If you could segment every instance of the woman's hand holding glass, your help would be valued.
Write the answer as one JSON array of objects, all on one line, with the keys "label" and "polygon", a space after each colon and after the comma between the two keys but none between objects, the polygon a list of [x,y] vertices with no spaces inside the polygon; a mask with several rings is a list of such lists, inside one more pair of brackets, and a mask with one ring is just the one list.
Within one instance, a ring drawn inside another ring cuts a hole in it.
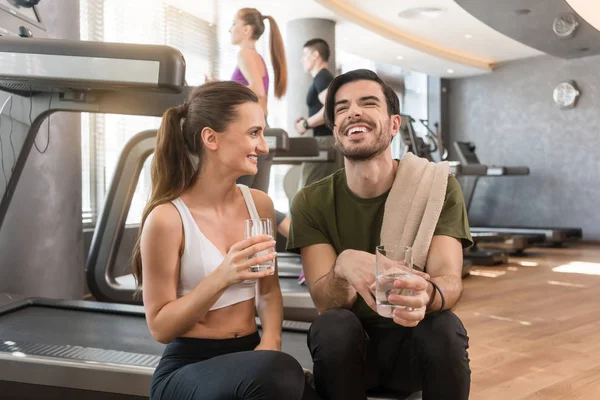
[{"label": "woman's hand holding glass", "polygon": [[256,266],[272,263],[277,254],[274,251],[255,256],[258,253],[274,248],[276,242],[271,235],[255,235],[234,244],[231,248],[218,268],[223,275],[227,285],[230,286],[241,282],[254,280],[266,277],[273,274],[273,270],[266,269],[262,270],[257,269]]}]

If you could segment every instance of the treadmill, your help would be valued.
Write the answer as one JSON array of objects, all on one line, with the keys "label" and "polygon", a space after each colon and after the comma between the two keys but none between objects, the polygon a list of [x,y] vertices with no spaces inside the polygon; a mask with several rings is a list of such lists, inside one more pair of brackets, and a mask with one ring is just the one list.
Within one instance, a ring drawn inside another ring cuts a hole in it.
[{"label": "treadmill", "polygon": [[[471,231],[474,245],[463,252],[463,277],[468,276],[471,265],[484,266],[493,266],[507,263],[509,256],[507,252],[502,250],[487,250],[479,247],[482,243],[499,242],[505,243],[510,237],[506,235],[482,233],[475,234]],[[414,119],[409,115],[401,115],[400,136],[404,144],[403,153],[411,152],[417,156],[435,162],[434,157],[431,155],[438,151],[439,146],[437,138],[429,132],[428,136],[430,144],[428,144],[420,137],[416,133],[413,126]],[[484,165],[466,165],[462,163],[453,161],[448,161],[451,173],[456,176],[465,175],[473,175],[478,176],[487,174],[487,167]]]},{"label": "treadmill", "polygon": [[[538,232],[521,232],[493,231],[483,228],[471,227],[471,232],[475,245],[465,252],[465,259],[470,260],[475,264],[489,266],[507,263],[509,254],[523,255],[527,248],[540,245],[546,242],[546,236]],[[461,161],[449,161],[451,173],[458,177],[474,179],[475,185],[479,178],[484,176],[521,175],[529,173],[529,169],[524,167],[490,166],[462,158]],[[432,154],[437,154],[439,145],[435,136],[430,130],[428,136],[430,144],[426,144],[423,139],[416,135],[412,123],[414,119],[409,116],[402,116],[403,122],[401,129],[401,133],[404,144],[404,151],[410,151],[421,157],[434,161]],[[462,181],[463,190],[466,194],[467,211],[471,203],[474,186],[468,186]],[[467,184],[473,181],[466,181]]]},{"label": "treadmill", "polygon": [[[513,236],[526,236],[535,235],[530,240],[532,245],[543,245],[544,243],[556,246],[560,246],[570,241],[580,240],[582,237],[582,228],[548,227],[499,226],[486,226],[484,227],[472,227],[472,232],[488,232],[506,234]],[[465,166],[470,165],[482,165],[475,153],[476,147],[474,143],[470,142],[456,141],[454,146],[461,161]],[[525,166],[487,166],[488,170],[487,176],[521,176],[529,174],[529,168]],[[467,190],[467,207],[470,208],[479,176],[474,181]],[[540,240],[541,236],[545,240]]]},{"label": "treadmill", "polygon": [[[161,116],[166,108],[183,103],[190,89],[184,85],[185,63],[181,54],[175,49],[165,46],[68,41],[45,39],[40,18],[35,24],[30,23],[31,16],[39,15],[35,6],[22,17],[19,9],[8,11],[9,2],[1,2],[0,9],[0,32],[12,32],[10,36],[0,37],[0,91],[0,96],[13,93],[12,118],[16,129],[25,130],[23,143],[14,143],[18,157],[6,188],[0,186],[0,228],[40,126],[46,117],[55,111],[105,113]],[[0,391],[18,399],[44,398],[49,399],[79,398],[92,399],[142,399],[148,396],[150,379],[164,347],[153,339],[148,330],[143,309],[140,305],[29,298],[0,293]],[[306,346],[308,323],[285,321],[284,326],[283,350],[295,356],[305,368],[312,368],[312,362]],[[16,37],[25,25],[36,32],[36,39]],[[146,133],[143,137],[148,141],[151,134]]]}]

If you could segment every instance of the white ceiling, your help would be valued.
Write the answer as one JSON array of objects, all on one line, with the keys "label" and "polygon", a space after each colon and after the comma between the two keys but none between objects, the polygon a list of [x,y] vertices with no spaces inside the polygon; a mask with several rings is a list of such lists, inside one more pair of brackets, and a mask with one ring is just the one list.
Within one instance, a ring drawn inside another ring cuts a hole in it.
[{"label": "white ceiling", "polygon": [[[281,27],[291,20],[305,18],[325,18],[337,21],[336,30],[336,46],[344,51],[379,62],[391,64],[431,75],[451,78],[490,73],[490,68],[480,67],[542,54],[540,52],[503,35],[476,19],[451,0],[177,0],[167,0],[173,4],[197,15],[214,15],[213,1],[218,1],[220,10],[231,10],[232,16],[240,7],[255,7],[266,15],[273,15]],[[414,7],[438,7],[446,10],[439,17],[432,19],[404,19],[398,16],[398,12]],[[335,3],[348,7],[391,33],[382,36],[380,29],[376,34],[368,24],[361,23],[335,9]],[[402,36],[407,37],[411,40],[396,39]],[[462,60],[476,60],[471,63]]]},{"label": "white ceiling", "polygon": [[[352,5],[372,14],[389,24],[412,35],[452,50],[497,62],[507,61],[541,54],[537,51],[503,35],[478,20],[462,8],[453,0],[367,0],[344,0],[344,3]],[[399,12],[418,7],[435,7],[445,10],[439,17],[432,19],[408,19],[398,16]]]},{"label": "white ceiling", "polygon": [[[364,57],[374,61],[400,66],[407,69],[435,76],[454,77],[471,76],[486,73],[486,71],[454,62],[445,60],[400,44],[370,31],[362,27],[351,23],[343,22],[336,25],[336,46],[344,51]],[[454,71],[451,73],[447,70]],[[399,55],[402,59],[398,59]]]}]

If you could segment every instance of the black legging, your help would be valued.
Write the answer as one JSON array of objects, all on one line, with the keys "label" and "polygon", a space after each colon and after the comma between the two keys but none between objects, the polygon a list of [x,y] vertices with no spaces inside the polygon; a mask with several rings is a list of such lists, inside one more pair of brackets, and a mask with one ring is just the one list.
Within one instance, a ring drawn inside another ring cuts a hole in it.
[{"label": "black legging", "polygon": [[253,351],[260,341],[258,332],[244,337],[232,339],[211,339],[177,338],[167,345],[160,362],[154,373],[151,385],[150,400],[262,400],[273,399],[300,400],[319,399],[311,388],[305,389],[305,377],[300,364],[291,356],[283,352],[271,351]]},{"label": "black legging", "polygon": [[457,316],[449,311],[427,317],[414,328],[395,327],[365,330],[359,319],[352,311],[345,309],[332,309],[320,315],[311,326],[308,338],[308,345],[313,358],[315,383],[318,395],[327,400],[365,400],[367,391],[374,389],[380,391],[393,392],[396,397],[403,398],[413,392],[423,390],[423,400],[437,399],[456,400],[468,400],[470,385],[470,371],[467,351],[468,341],[466,330]]}]

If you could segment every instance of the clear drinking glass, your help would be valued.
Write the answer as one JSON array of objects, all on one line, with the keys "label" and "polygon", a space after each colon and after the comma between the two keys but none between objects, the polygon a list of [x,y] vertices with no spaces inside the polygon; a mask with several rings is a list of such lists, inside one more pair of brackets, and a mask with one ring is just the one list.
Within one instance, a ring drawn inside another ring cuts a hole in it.
[{"label": "clear drinking glass", "polygon": [[[265,218],[259,219],[247,219],[245,222],[245,239],[249,238],[253,236],[262,235],[268,235],[275,237],[273,233],[273,224],[271,219]],[[273,259],[260,264],[250,267],[251,272],[257,272],[271,269],[271,276],[275,271],[274,265],[275,261]],[[275,248],[269,248],[269,249],[253,254],[248,258],[252,258],[271,253],[275,251]]]},{"label": "clear drinking glass", "polygon": [[396,289],[393,282],[399,279],[404,279],[412,275],[413,262],[412,257],[412,248],[408,246],[385,246],[381,245],[376,247],[376,301],[378,314],[384,317],[393,318],[393,311],[397,308],[405,308],[407,307],[390,304],[387,297],[391,294],[408,296],[412,296],[412,290],[408,289]]}]

